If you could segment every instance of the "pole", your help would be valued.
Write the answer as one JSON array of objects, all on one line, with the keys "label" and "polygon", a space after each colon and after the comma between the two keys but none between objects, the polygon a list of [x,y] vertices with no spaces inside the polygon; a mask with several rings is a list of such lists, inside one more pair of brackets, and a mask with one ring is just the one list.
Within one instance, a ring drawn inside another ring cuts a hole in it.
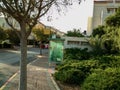
[{"label": "pole", "polygon": [[40,54],[41,56],[42,54],[42,46],[41,48],[42,43],[40,42],[39,42]]}]

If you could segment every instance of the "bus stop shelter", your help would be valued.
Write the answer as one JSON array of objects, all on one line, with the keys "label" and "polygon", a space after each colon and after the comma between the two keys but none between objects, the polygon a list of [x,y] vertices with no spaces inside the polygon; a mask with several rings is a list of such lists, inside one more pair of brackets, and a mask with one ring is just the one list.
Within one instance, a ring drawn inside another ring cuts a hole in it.
[{"label": "bus stop shelter", "polygon": [[64,39],[60,39],[54,38],[56,39],[50,39],[49,48],[49,65],[51,65],[51,63],[56,63],[54,64],[60,63],[63,59],[64,45]]}]

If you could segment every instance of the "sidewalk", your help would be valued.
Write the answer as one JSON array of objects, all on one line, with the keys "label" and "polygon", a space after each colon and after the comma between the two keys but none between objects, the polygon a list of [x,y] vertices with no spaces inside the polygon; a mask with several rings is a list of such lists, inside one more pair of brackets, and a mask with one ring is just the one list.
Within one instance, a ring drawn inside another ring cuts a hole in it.
[{"label": "sidewalk", "polygon": [[[54,72],[54,68],[49,68],[48,63],[48,55],[47,55],[40,57],[40,56],[34,61],[28,65],[27,74],[28,75],[27,78],[27,90],[57,90],[55,86],[56,86],[55,83],[54,83],[52,78],[50,74]],[[1,90],[18,90],[19,74],[19,72],[17,72],[12,78],[7,85],[2,86],[4,87],[5,86],[5,88]]]}]

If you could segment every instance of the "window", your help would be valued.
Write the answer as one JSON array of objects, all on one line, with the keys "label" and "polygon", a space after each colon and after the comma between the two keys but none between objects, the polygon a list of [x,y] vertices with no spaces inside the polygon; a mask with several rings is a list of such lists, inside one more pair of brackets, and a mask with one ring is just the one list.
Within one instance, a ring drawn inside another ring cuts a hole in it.
[{"label": "window", "polygon": [[89,45],[89,42],[83,42],[82,40],[81,45]]},{"label": "window", "polygon": [[78,41],[68,41],[67,44],[70,45],[79,45],[81,43]]},{"label": "window", "polygon": [[117,8],[107,8],[107,13],[113,13],[117,11]]}]

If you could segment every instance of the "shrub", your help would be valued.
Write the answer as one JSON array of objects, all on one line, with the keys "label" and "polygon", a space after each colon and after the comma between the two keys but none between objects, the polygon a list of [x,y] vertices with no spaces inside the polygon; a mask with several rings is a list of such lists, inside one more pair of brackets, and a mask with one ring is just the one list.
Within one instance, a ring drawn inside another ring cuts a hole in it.
[{"label": "shrub", "polygon": [[90,55],[87,48],[83,49],[75,48],[68,48],[64,50],[64,59],[68,59],[66,60],[72,59],[81,60],[85,60],[90,58]]},{"label": "shrub", "polygon": [[98,68],[99,66],[99,61],[97,60],[84,60],[80,61],[76,60],[69,60],[71,61],[67,61],[57,67],[58,72],[59,71],[73,69],[77,69],[83,71],[86,75],[90,73],[91,71],[91,69]]},{"label": "shrub", "polygon": [[56,80],[58,80],[64,83],[73,84],[78,85],[82,83],[85,76],[84,72],[80,71],[82,70],[74,69],[70,69],[68,70],[60,71],[55,73],[54,75]]},{"label": "shrub", "polygon": [[[107,88],[111,88],[115,86],[118,88],[117,83],[120,83],[118,79],[118,82],[116,78],[119,78],[120,74],[120,69],[116,69],[116,68],[120,68],[120,56],[115,55],[113,56],[114,55],[111,55],[107,56],[95,57],[94,59],[84,60],[67,60],[63,61],[59,66],[58,64],[57,71],[54,76],[55,76],[56,80],[58,80],[65,83],[72,84],[73,84],[73,82],[76,84],[80,84],[81,86],[81,83],[84,90],[112,90],[110,89],[105,89]],[[102,83],[105,83],[105,86],[102,86]],[[78,74],[75,75],[76,71]],[[114,90],[119,90],[117,89],[111,89]],[[83,82],[85,84],[82,84]],[[100,86],[99,85],[101,85],[101,89]],[[100,89],[98,89],[99,87]],[[79,81],[76,81],[77,80]]]},{"label": "shrub", "polygon": [[65,83],[74,84],[81,84],[87,76],[91,73],[92,69],[97,68],[99,64],[98,60],[86,60],[80,61],[70,60],[72,61],[65,62],[57,67],[57,71],[58,70],[54,75],[56,79],[57,80],[58,80]]},{"label": "shrub", "polygon": [[119,67],[120,65],[120,56],[118,55],[119,56],[115,55],[109,55],[107,56],[95,57],[96,60],[99,60],[100,64],[100,68],[104,69],[108,67]]},{"label": "shrub", "polygon": [[95,70],[95,71],[86,78],[82,86],[81,85],[82,88],[80,89],[85,90],[120,90],[120,68],[108,68],[104,70],[100,69]]}]

